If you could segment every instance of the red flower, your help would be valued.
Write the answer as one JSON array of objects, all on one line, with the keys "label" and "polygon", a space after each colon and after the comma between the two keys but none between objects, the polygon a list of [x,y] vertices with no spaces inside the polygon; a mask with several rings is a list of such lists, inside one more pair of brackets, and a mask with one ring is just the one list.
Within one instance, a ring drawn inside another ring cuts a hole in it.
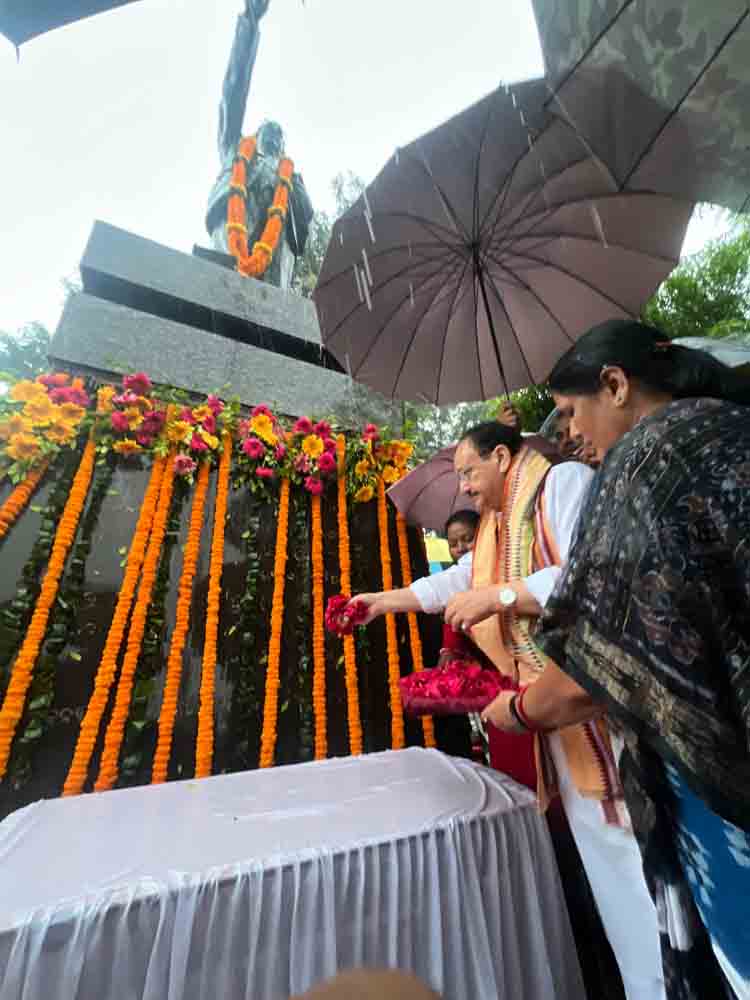
[{"label": "red flower", "polygon": [[166,414],[164,411],[152,410],[145,413],[141,427],[142,432],[150,434],[154,436],[160,432],[163,427],[166,420]]},{"label": "red flower", "polygon": [[210,434],[215,434],[217,425],[215,415],[212,413],[204,418],[202,422],[203,428]]},{"label": "red flower", "polygon": [[319,471],[324,474],[332,473],[336,470],[337,464],[336,459],[330,451],[325,451],[320,456],[318,460]]},{"label": "red flower", "polygon": [[206,405],[211,409],[215,417],[219,415],[224,410],[224,404],[215,394],[209,394],[206,401]]},{"label": "red flower", "polygon": [[53,374],[41,375],[36,378],[37,382],[49,388],[61,387],[67,384],[68,379],[68,375],[64,373],[51,373]]},{"label": "red flower", "polygon": [[70,387],[53,388],[49,393],[50,398],[55,404],[68,403],[72,403],[79,406],[86,407],[90,406],[90,398],[82,389]]},{"label": "red flower", "polygon": [[368,613],[367,605],[362,602],[344,595],[335,595],[330,598],[327,604],[325,614],[325,625],[326,629],[339,635],[347,635],[352,633],[355,626],[363,623]]},{"label": "red flower", "polygon": [[330,438],[332,433],[331,425],[326,421],[319,421],[313,425],[313,432],[323,438]]},{"label": "red flower", "polygon": [[294,424],[292,429],[294,433],[298,433],[306,435],[313,433],[313,425],[311,420],[307,417],[300,417]]},{"label": "red flower", "polygon": [[152,382],[145,373],[141,372],[131,375],[124,376],[122,380],[123,388],[141,396],[147,395],[152,390]]},{"label": "red flower", "polygon": [[153,443],[153,436],[144,430],[140,430],[136,433],[135,438],[138,444],[145,448],[150,447]]},{"label": "red flower", "polygon": [[255,407],[251,412],[251,418],[259,415],[266,415],[273,419],[273,413],[268,406],[264,404],[262,404]]},{"label": "red flower", "polygon": [[255,460],[261,458],[265,452],[265,448],[263,444],[258,438],[251,437],[242,442],[242,451],[250,458]]},{"label": "red flower", "polygon": [[326,452],[330,452],[335,453],[337,449],[337,444],[334,438],[328,437],[324,439],[324,448]]},{"label": "red flower", "polygon": [[255,471],[257,476],[261,478],[269,480],[275,478],[275,473],[273,469],[269,467],[265,466],[258,466]]},{"label": "red flower", "polygon": [[197,467],[197,463],[191,458],[184,454],[179,454],[175,457],[174,464],[174,470],[177,475],[191,475]]},{"label": "red flower", "polygon": [[320,479],[309,475],[304,481],[304,488],[310,493],[314,495],[321,495],[323,491],[323,485]]},{"label": "red flower", "polygon": [[181,412],[179,416],[179,420],[184,421],[192,425],[196,423],[195,419],[193,415],[192,409],[188,407],[184,407]]},{"label": "red flower", "polygon": [[378,427],[372,423],[368,423],[363,430],[362,439],[366,441],[369,440],[375,442],[380,438]]},{"label": "red flower", "polygon": [[208,446],[202,439],[200,436],[194,433],[191,439],[189,446],[192,451],[201,452],[208,450]]},{"label": "red flower", "polygon": [[282,443],[276,444],[274,455],[275,453],[275,458],[279,461],[283,460],[286,455],[286,446]]},{"label": "red flower", "polygon": [[115,411],[111,415],[111,424],[114,430],[119,433],[125,432],[129,430],[129,421],[127,416],[123,412]]}]

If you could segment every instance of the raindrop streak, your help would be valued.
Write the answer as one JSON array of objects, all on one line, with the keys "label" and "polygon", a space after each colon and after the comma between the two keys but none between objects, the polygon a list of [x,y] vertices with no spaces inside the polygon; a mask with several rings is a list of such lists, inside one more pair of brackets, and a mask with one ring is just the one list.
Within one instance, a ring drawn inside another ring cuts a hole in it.
[{"label": "raindrop streak", "polygon": [[399,151],[398,146],[395,150],[394,155],[395,165],[398,166],[399,162]]},{"label": "raindrop streak", "polygon": [[373,285],[373,281],[366,250],[362,247],[362,255],[364,266],[364,271],[371,288]]},{"label": "raindrop streak", "polygon": [[589,203],[592,217],[597,233],[604,248],[608,248],[608,244],[606,238],[601,218],[596,205],[593,201]]},{"label": "raindrop streak", "polygon": [[363,200],[365,207],[365,215],[370,217],[372,217],[372,213],[369,202],[367,194],[366,189],[362,191]]},{"label": "raindrop streak", "polygon": [[372,243],[375,244],[376,240],[373,228],[371,221],[371,218],[366,212],[364,216]]},{"label": "raindrop streak", "polygon": [[360,280],[359,272],[356,264],[353,264],[353,267],[357,290],[360,303],[364,301],[362,289],[361,285]]},{"label": "raindrop streak", "polygon": [[410,299],[411,307],[413,308],[415,304],[413,288],[413,284],[410,280],[409,285]]},{"label": "raindrop streak", "polygon": [[369,286],[362,275],[361,282],[362,289],[363,289],[368,311],[372,312],[372,304],[370,296]]},{"label": "raindrop streak", "polygon": [[339,232],[339,241],[341,246],[343,246],[344,242],[343,238],[343,234],[340,230]]}]

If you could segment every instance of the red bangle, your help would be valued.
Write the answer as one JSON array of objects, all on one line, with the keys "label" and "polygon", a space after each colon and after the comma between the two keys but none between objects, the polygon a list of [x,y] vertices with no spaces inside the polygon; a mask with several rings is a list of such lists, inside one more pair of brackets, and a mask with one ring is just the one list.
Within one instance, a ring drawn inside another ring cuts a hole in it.
[{"label": "red bangle", "polygon": [[515,711],[525,727],[530,731],[535,732],[543,732],[544,728],[530,719],[523,705],[523,699],[528,687],[528,686],[521,689],[516,698],[514,703]]}]

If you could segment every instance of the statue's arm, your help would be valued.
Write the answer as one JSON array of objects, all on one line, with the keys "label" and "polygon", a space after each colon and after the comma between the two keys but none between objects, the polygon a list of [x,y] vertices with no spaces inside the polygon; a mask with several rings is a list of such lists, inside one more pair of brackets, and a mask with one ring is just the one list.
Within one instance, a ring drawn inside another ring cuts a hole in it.
[{"label": "statue's arm", "polygon": [[267,9],[269,0],[246,0],[246,11],[238,17],[234,40],[223,84],[219,113],[218,142],[219,155],[222,163],[236,149],[242,134],[242,129],[252,74],[257,53],[259,38],[259,21]]}]

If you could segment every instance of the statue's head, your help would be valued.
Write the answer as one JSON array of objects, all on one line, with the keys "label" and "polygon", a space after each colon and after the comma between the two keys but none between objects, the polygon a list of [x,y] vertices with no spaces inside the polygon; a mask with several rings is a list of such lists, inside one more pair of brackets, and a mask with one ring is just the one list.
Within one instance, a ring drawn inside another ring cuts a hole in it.
[{"label": "statue's head", "polygon": [[258,149],[261,155],[273,157],[281,157],[284,152],[284,134],[282,128],[277,122],[271,121],[264,121],[258,130],[256,136]]}]

